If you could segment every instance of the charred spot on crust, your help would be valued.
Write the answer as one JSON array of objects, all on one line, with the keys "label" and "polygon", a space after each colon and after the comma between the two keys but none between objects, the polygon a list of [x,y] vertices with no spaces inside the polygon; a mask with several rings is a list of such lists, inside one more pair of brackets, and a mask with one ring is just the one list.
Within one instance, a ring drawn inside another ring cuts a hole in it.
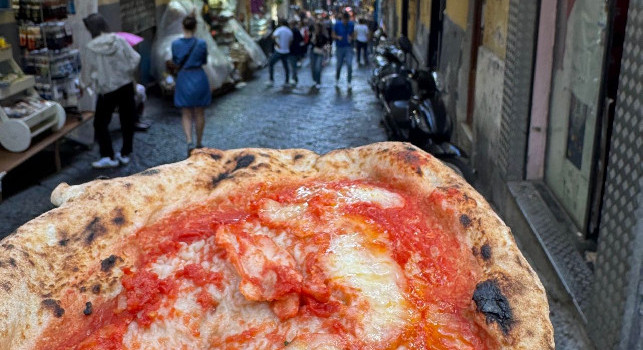
[{"label": "charred spot on crust", "polygon": [[468,228],[471,224],[472,222],[468,215],[464,214],[462,214],[459,219],[461,224],[466,228]]},{"label": "charred spot on crust", "polygon": [[91,302],[86,302],[85,307],[84,311],[83,309],[83,314],[87,316],[91,315],[93,311],[93,307]]},{"label": "charred spot on crust", "polygon": [[94,284],[96,285],[92,286],[92,293],[97,294],[99,294],[101,290],[101,285],[99,284]]},{"label": "charred spot on crust", "polygon": [[141,172],[137,175],[146,176],[151,176],[156,175],[160,173],[160,170],[158,169],[148,169],[146,170]]},{"label": "charred spot on crust", "polygon": [[79,289],[81,293],[85,293],[87,289],[85,286],[81,286]]},{"label": "charred spot on crust", "polygon": [[3,281],[0,285],[5,291],[6,292],[10,292],[12,285],[10,282],[6,281],[4,283]]},{"label": "charred spot on crust", "polygon": [[42,307],[48,309],[52,311],[55,317],[59,318],[63,316],[65,312],[65,310],[60,306],[60,302],[59,300],[49,299],[44,299],[41,303]]},{"label": "charred spot on crust", "polygon": [[12,244],[3,244],[3,247],[8,250],[10,250],[14,248],[14,245]]},{"label": "charred spot on crust", "polygon": [[99,236],[103,235],[107,231],[104,225],[100,221],[100,217],[94,217],[94,219],[86,226],[85,231],[86,234],[85,239],[86,244],[90,244]]},{"label": "charred spot on crust", "polygon": [[102,260],[101,263],[101,271],[105,272],[109,272],[112,269],[116,262],[118,258],[118,257],[114,255],[111,255],[107,258]]},{"label": "charred spot on crust", "polygon": [[248,166],[254,162],[255,158],[255,156],[251,154],[240,156],[239,156],[235,159],[237,163],[233,171],[235,171],[239,169],[248,167]]},{"label": "charred spot on crust", "polygon": [[63,247],[67,245],[69,241],[69,239],[62,239],[61,240],[60,239],[58,243],[60,246],[64,246]]},{"label": "charred spot on crust", "polygon": [[412,164],[416,164],[418,163],[420,158],[419,158],[417,154],[414,153],[414,151],[406,151],[408,152],[403,152],[403,157],[406,162]]},{"label": "charred spot on crust", "polygon": [[124,224],[125,223],[125,219],[122,208],[119,208],[115,209],[115,215],[112,219],[112,223],[113,223],[118,226],[120,226]]},{"label": "charred spot on crust", "polygon": [[218,183],[222,181],[231,177],[232,177],[229,173],[225,172],[224,172],[220,174],[219,175],[212,178],[212,186],[215,187],[219,184]]},{"label": "charred spot on crust", "polygon": [[302,154],[297,154],[292,158],[296,161],[304,157],[304,155]]},{"label": "charred spot on crust", "polygon": [[112,222],[116,225],[120,226],[124,224],[125,220],[126,219],[122,216],[117,216],[112,219]]},{"label": "charred spot on crust", "polygon": [[416,168],[416,173],[420,176],[424,175],[423,174],[422,169],[419,167]]},{"label": "charred spot on crust", "polygon": [[480,250],[482,257],[484,260],[488,260],[491,258],[492,252],[491,248],[489,244],[485,243],[481,248]]},{"label": "charred spot on crust", "polygon": [[219,154],[210,154],[210,156],[213,160],[217,161],[221,159],[223,157]]},{"label": "charred spot on crust", "polygon": [[406,146],[406,150],[411,151],[416,151],[416,149],[414,147],[410,146]]},{"label": "charred spot on crust", "polygon": [[491,279],[480,283],[477,285],[472,298],[476,304],[477,310],[485,315],[487,323],[496,322],[500,327],[505,335],[508,333],[513,323],[512,312],[508,301],[501,291],[496,280]]},{"label": "charred spot on crust", "polygon": [[15,267],[17,266],[16,264],[16,260],[13,258],[9,258],[9,260],[8,261],[11,266]]}]

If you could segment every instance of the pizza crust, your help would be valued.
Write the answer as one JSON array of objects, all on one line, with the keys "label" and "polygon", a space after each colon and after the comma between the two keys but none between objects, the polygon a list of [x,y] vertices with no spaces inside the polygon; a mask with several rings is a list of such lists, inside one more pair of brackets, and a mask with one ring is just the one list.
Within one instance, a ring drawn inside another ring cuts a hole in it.
[{"label": "pizza crust", "polygon": [[[451,193],[435,210],[440,211],[444,222],[469,245],[484,274],[474,294],[474,301],[480,314],[479,321],[501,344],[501,349],[554,349],[554,343],[545,291],[537,276],[517,248],[509,229],[495,213],[481,195],[437,159],[409,144],[386,142],[356,148],[337,150],[321,156],[306,150],[241,149],[225,151],[210,149],[197,150],[188,160],[152,168],[131,176],[109,180],[98,180],[75,186],[61,184],[52,192],[51,201],[58,207],[27,223],[0,243],[0,348],[27,349],[32,347],[52,321],[69,313],[81,315],[89,302],[97,303],[114,297],[120,290],[119,275],[110,267],[131,265],[126,247],[118,244],[142,227],[175,210],[247,187],[259,181],[270,183],[291,183],[314,177],[325,179],[375,179],[426,196],[443,192]],[[64,289],[79,288],[86,298],[62,303]],[[91,276],[85,280],[76,276]]]}]

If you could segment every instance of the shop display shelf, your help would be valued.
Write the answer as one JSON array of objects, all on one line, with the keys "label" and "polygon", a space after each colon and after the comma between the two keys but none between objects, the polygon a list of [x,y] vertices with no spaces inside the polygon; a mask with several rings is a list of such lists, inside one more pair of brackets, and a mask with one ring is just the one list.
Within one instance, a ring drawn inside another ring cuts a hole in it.
[{"label": "shop display shelf", "polygon": [[0,48],[0,62],[3,61],[5,61],[13,59],[13,55],[11,46],[6,46],[8,47]]},{"label": "shop display shelf", "polygon": [[0,86],[0,99],[6,99],[16,94],[28,89],[32,88],[35,84],[35,80],[34,76],[28,75],[20,77],[13,81],[7,86]]}]

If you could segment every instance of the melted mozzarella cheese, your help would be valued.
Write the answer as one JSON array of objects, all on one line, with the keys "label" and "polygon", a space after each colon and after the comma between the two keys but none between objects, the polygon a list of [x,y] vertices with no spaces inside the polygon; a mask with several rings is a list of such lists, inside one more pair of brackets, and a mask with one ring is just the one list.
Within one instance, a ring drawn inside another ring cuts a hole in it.
[{"label": "melted mozzarella cheese", "polygon": [[[374,241],[380,246],[389,244],[386,235],[365,223],[357,223],[354,218],[344,217],[340,206],[361,203],[371,203],[383,209],[404,207],[404,199],[396,193],[366,185],[352,185],[333,193],[339,205],[327,208],[323,223],[312,221],[307,200],[317,192],[331,193],[328,189],[313,190],[303,187],[298,193],[298,203],[283,204],[270,200],[265,201],[259,213],[261,220],[276,223],[277,229],[252,221],[242,225],[243,237],[237,235],[236,229],[228,232],[221,227],[215,236],[188,244],[182,243],[178,252],[170,256],[161,256],[148,268],[162,279],[175,277],[180,286],[177,298],[163,301],[150,327],[142,327],[135,321],[129,325],[123,344],[129,349],[225,348],[230,347],[257,348],[275,348],[275,344],[291,341],[294,348],[322,349],[336,349],[345,348],[343,341],[359,341],[376,349],[401,335],[405,327],[418,317],[403,297],[406,281],[402,270],[385,249],[372,249]],[[280,320],[271,306],[274,281],[268,267],[273,265],[281,271],[285,268],[299,275],[306,258],[311,254],[318,256],[320,266],[329,279],[328,287],[352,294],[347,300],[341,300],[343,313],[330,316],[334,322],[343,323],[345,329],[355,331],[344,339],[329,334],[329,319],[304,313],[289,319]],[[197,287],[191,280],[173,276],[189,264],[198,264],[208,271],[223,274],[224,288],[220,289],[212,285]],[[250,298],[239,290],[239,285],[244,279],[266,288],[257,296]],[[302,231],[332,235],[327,252],[316,243]],[[197,300],[205,290],[218,305],[206,310]],[[226,251],[226,254],[212,254],[213,250]],[[283,338],[275,343],[275,336]]]},{"label": "melted mozzarella cheese", "polygon": [[282,204],[273,200],[267,200],[262,208],[261,213],[264,217],[271,221],[279,223],[282,222],[287,222],[291,220],[296,220],[300,218],[306,211],[308,207],[307,203],[293,204]]},{"label": "melted mozzarella cheese", "polygon": [[381,342],[392,336],[399,334],[412,315],[408,309],[400,286],[405,284],[399,266],[389,255],[384,252],[371,251],[364,246],[363,237],[357,233],[340,235],[332,239],[326,260],[327,272],[335,282],[353,287],[357,290],[357,298],[366,301],[369,307],[362,319],[363,331],[362,338],[370,342]]},{"label": "melted mozzarella cheese", "polygon": [[340,197],[349,204],[360,203],[367,203],[376,204],[384,209],[404,207],[404,200],[400,195],[381,188],[371,187],[363,185],[355,185],[340,191]]}]

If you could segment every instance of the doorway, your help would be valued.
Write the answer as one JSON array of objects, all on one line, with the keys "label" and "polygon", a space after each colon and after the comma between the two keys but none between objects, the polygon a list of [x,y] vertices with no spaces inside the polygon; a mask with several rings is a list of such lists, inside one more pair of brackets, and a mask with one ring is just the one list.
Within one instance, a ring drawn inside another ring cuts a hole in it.
[{"label": "doorway", "polygon": [[619,21],[625,23],[628,0],[601,2],[590,0],[561,0],[559,13],[565,14],[556,38],[555,64],[553,74],[544,180],[565,209],[580,231],[587,237],[595,237],[597,231],[608,152],[609,138],[614,111],[612,103],[615,99],[623,43],[624,25],[621,31]]}]

